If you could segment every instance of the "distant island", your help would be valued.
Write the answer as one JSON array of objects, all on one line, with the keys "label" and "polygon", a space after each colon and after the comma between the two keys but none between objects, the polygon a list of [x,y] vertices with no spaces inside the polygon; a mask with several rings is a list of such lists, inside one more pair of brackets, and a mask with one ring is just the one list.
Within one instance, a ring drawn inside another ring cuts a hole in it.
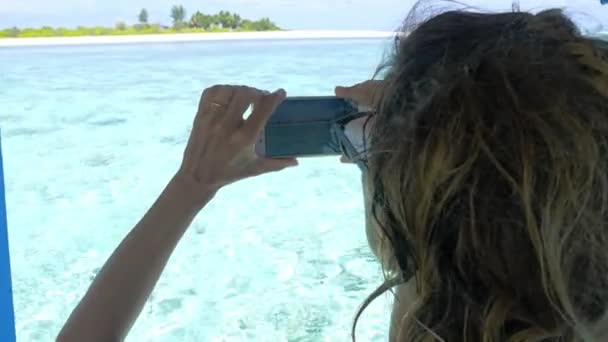
[{"label": "distant island", "polygon": [[164,26],[158,23],[148,23],[148,12],[144,7],[137,16],[138,24],[130,25],[124,22],[118,22],[113,28],[100,26],[90,27],[78,26],[77,28],[49,27],[20,29],[16,27],[0,30],[0,38],[26,38],[49,37],[69,37],[92,36],[125,35],[160,34],[198,33],[217,32],[239,32],[262,31],[281,31],[279,27],[268,18],[263,18],[255,21],[241,18],[238,14],[227,11],[221,11],[215,14],[206,14],[197,10],[187,21],[187,14],[185,8],[179,4],[171,8],[170,16],[172,20],[172,26]]}]

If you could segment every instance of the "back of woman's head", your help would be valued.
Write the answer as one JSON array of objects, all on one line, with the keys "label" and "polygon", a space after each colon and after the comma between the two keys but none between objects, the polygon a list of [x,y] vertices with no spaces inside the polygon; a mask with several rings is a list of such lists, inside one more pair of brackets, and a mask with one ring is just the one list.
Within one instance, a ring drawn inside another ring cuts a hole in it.
[{"label": "back of woman's head", "polygon": [[407,279],[414,270],[418,300],[399,324],[399,341],[425,341],[439,338],[449,341],[569,341],[592,340],[594,326],[605,317],[608,300],[608,96],[608,63],[594,42],[581,36],[575,25],[557,9],[534,14],[524,13],[485,14],[455,11],[438,14],[401,37],[384,71],[386,85],[376,117],[370,145],[370,175],[374,190],[373,211],[381,226],[394,262],[385,264],[389,278]]}]

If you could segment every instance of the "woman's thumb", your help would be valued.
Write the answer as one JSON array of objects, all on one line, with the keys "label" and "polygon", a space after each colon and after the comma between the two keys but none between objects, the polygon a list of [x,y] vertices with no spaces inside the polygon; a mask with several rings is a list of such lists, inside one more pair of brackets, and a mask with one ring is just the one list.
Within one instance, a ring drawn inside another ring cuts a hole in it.
[{"label": "woman's thumb", "polygon": [[337,86],[336,88],[335,86],[335,94],[337,97],[346,98],[350,98],[351,96],[351,91],[352,87]]},{"label": "woman's thumb", "polygon": [[293,158],[278,158],[276,159],[259,159],[256,168],[255,173],[260,174],[279,171],[289,167],[294,167],[298,165],[297,159]]}]

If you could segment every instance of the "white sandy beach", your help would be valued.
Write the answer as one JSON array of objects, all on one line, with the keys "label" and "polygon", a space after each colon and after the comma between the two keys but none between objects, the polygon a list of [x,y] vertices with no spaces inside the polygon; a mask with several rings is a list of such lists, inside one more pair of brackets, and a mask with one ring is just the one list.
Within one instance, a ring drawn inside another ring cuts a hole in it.
[{"label": "white sandy beach", "polygon": [[119,36],[98,36],[31,38],[10,38],[0,39],[0,47],[39,46],[70,45],[99,44],[153,43],[164,42],[220,41],[237,40],[265,40],[288,39],[345,39],[388,38],[393,36],[395,32],[379,31],[340,31],[318,30],[305,31],[301,30],[297,31],[248,32],[220,33],[198,33],[131,35]]}]

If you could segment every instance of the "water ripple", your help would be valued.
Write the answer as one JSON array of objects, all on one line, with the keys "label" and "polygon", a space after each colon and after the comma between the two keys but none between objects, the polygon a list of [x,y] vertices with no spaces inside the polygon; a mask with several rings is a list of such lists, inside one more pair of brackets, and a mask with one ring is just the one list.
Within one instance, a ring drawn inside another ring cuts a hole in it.
[{"label": "water ripple", "polygon": [[124,124],[128,121],[127,120],[123,118],[106,118],[108,119],[103,119],[95,121],[91,121],[90,120],[89,125],[94,126],[115,126],[119,125]]},{"label": "water ripple", "polygon": [[4,135],[7,138],[21,136],[33,136],[44,135],[56,132],[61,129],[57,127],[41,127],[33,128],[21,127],[23,128],[8,129]]}]

